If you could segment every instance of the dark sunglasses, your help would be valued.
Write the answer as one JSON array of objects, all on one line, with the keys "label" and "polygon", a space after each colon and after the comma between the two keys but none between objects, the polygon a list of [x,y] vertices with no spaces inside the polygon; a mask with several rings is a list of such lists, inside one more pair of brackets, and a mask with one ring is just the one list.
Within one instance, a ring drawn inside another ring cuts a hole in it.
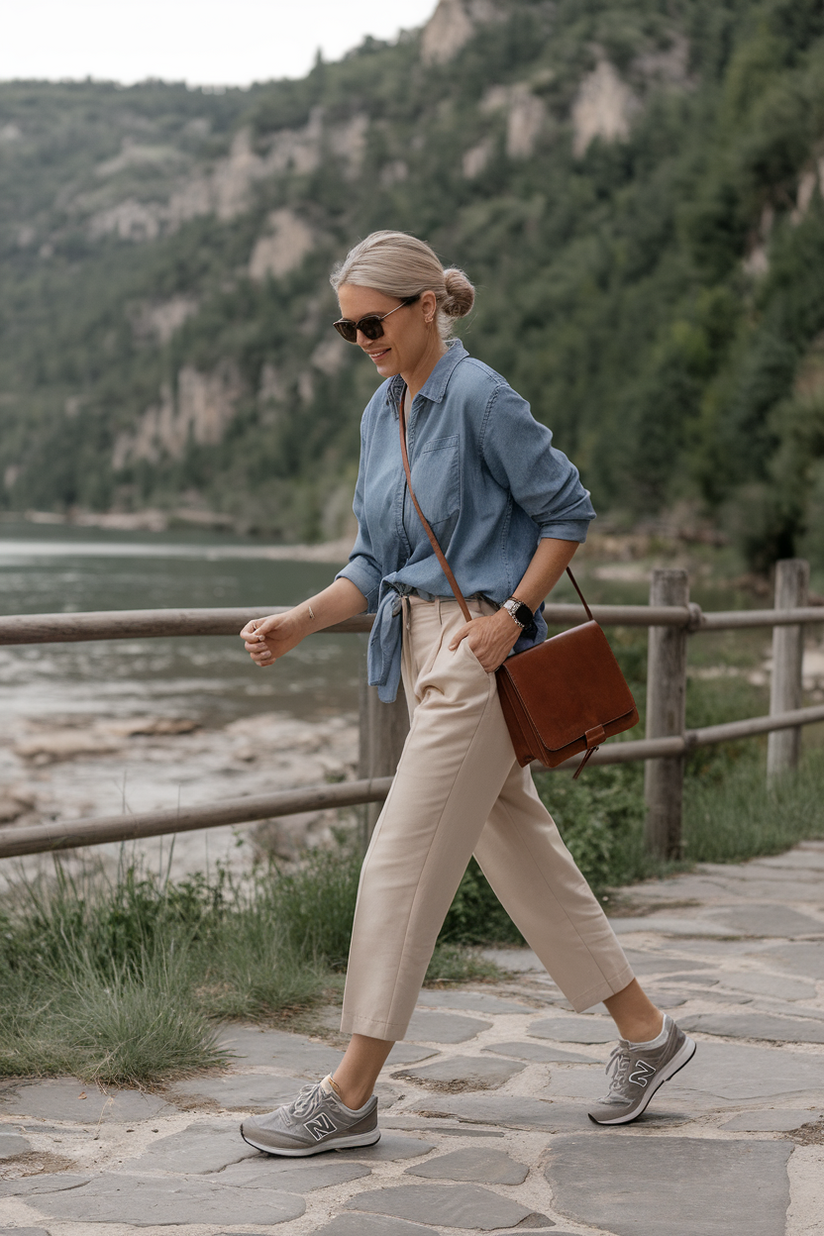
[{"label": "dark sunglasses", "polygon": [[383,315],[369,315],[356,322],[348,319],[341,319],[333,323],[334,327],[345,340],[353,344],[357,342],[357,335],[359,330],[370,342],[376,340],[383,336],[384,332],[382,324],[383,320],[403,307],[413,304],[420,299],[420,293],[406,298],[396,308]]}]

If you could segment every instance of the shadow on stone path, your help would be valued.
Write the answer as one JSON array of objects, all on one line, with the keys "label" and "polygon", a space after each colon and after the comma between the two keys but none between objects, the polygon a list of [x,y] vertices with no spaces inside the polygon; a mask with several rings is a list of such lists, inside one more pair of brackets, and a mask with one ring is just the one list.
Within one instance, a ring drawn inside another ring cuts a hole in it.
[{"label": "shadow on stone path", "polygon": [[252,1027],[226,1026],[222,1038],[237,1056],[230,1071],[168,1086],[165,1095],[101,1091],[70,1078],[0,1084],[0,1236],[125,1236],[130,1232],[207,1236],[324,1233],[328,1236],[400,1236],[530,1232],[569,1236],[821,1236],[824,1231],[824,843],[809,842],[784,855],[735,866],[704,865],[695,873],[632,888],[633,902],[649,911],[614,921],[636,971],[653,997],[693,1033],[699,1045],[695,1060],[658,1094],[646,1116],[627,1128],[600,1129],[586,1119],[587,1102],[605,1091],[603,1067],[615,1034],[602,1006],[584,1015],[574,1014],[528,950],[489,950],[513,977],[493,988],[424,991],[407,1041],[396,1046],[379,1083],[383,1136],[377,1146],[300,1160],[265,1157],[242,1142],[236,1128],[243,1113],[267,1110],[336,1066],[340,1053],[319,1039]]}]

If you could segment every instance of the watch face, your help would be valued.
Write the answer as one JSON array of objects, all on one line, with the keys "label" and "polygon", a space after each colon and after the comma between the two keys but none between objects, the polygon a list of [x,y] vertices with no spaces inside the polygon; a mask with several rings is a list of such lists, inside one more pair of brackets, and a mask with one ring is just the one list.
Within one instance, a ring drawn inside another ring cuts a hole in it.
[{"label": "watch face", "polygon": [[525,627],[533,620],[533,616],[530,610],[523,603],[511,598],[504,603],[504,607],[510,615],[521,627]]},{"label": "watch face", "polygon": [[525,604],[513,598],[506,601],[504,606],[516,622],[517,622],[524,628],[534,621],[534,615]]}]

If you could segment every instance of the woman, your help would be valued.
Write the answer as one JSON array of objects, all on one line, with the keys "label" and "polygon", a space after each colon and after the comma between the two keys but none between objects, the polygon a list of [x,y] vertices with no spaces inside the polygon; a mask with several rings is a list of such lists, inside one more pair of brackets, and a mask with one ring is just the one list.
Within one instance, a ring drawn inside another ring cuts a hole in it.
[{"label": "woman", "polygon": [[[241,1125],[244,1140],[268,1153],[297,1156],[379,1140],[374,1084],[394,1042],[404,1036],[444,917],[473,852],[500,900],[576,1011],[604,1001],[623,1039],[613,1055],[609,1095],[589,1113],[599,1123],[626,1123],[641,1114],[657,1087],[690,1060],[696,1045],[650,1002],[638,984],[596,899],[581,876],[535,790],[529,770],[517,764],[498,700],[494,671],[514,649],[527,648],[547,635],[540,605],[564,572],[595,513],[574,466],[551,445],[551,432],[534,420],[526,402],[499,376],[449,337],[452,320],[470,312],[475,291],[461,270],[444,270],[429,246],[404,233],[378,231],[356,246],[332,275],[342,316],[334,327],[368,355],[383,381],[362,419],[360,468],[354,503],[359,533],[348,564],[325,590],[287,613],[248,623],[240,634],[256,664],[269,667],[310,633],[367,610],[376,614],[369,646],[369,679],[384,701],[394,699],[401,675],[410,709],[411,729],[362,868],[343,1006],[342,1030],[352,1037],[335,1074],[304,1089],[292,1103]],[[402,400],[415,494],[468,601],[473,620],[465,622],[408,495],[400,451],[399,405]]]}]

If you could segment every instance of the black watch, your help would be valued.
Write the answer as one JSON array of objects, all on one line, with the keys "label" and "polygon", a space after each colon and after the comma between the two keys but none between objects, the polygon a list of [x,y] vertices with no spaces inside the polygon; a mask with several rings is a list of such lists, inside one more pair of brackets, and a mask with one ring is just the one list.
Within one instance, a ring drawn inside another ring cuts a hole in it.
[{"label": "black watch", "polygon": [[514,597],[511,597],[503,603],[502,608],[507,611],[514,621],[523,629],[528,628],[534,621],[534,614],[526,605]]}]

